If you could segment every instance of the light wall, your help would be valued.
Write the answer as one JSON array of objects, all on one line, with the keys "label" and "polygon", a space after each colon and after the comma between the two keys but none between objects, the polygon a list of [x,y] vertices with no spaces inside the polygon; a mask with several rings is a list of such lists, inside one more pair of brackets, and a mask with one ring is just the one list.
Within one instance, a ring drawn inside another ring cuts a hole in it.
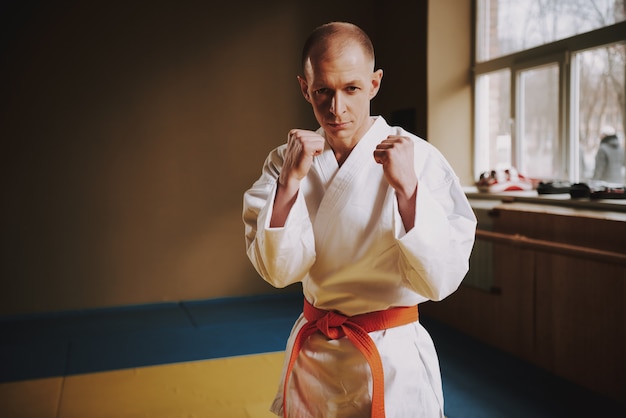
[{"label": "light wall", "polygon": [[473,145],[472,102],[472,75],[470,70],[472,47],[472,0],[437,0],[429,2],[428,61],[428,140],[441,150],[453,167],[464,185],[472,185],[474,181],[472,166]]},{"label": "light wall", "polygon": [[[2,229],[0,315],[45,312],[276,292],[256,274],[245,255],[241,214],[242,194],[258,176],[265,154],[284,141],[291,127],[316,128],[308,103],[301,98],[296,81],[301,46],[310,29],[329,20],[351,20],[371,33],[386,72],[382,91],[372,108],[387,117],[396,108],[413,107],[424,116],[426,24],[410,26],[410,17],[425,10],[415,2],[349,1],[294,2],[289,0],[222,2],[128,2],[122,6],[99,0],[88,2],[12,2],[0,16],[1,37],[0,74],[5,85],[0,102],[0,137],[4,138],[1,159],[3,203],[0,210]],[[443,150],[461,174],[469,170],[469,140],[466,89],[460,76],[462,69],[437,69],[455,54],[455,65],[462,65],[458,53],[468,34],[456,40],[449,32],[462,30],[458,1],[431,1],[429,19],[443,20],[447,14],[454,14],[455,24],[435,25],[435,37],[429,41],[428,76],[432,81],[428,109],[429,139]]]}]

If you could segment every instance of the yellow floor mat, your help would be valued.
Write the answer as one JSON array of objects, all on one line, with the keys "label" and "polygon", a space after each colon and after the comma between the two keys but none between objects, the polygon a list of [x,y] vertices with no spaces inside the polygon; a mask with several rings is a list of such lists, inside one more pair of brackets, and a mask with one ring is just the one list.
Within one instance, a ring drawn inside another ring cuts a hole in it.
[{"label": "yellow floor mat", "polygon": [[62,377],[52,378],[40,379],[0,384],[0,416],[4,418],[57,418],[58,403],[61,396],[63,381]]},{"label": "yellow floor mat", "polygon": [[185,418],[204,417],[227,418],[276,418],[268,409],[277,390],[284,356],[284,352],[262,354],[121,370],[73,376],[0,384],[0,416],[7,418],[141,418]]}]

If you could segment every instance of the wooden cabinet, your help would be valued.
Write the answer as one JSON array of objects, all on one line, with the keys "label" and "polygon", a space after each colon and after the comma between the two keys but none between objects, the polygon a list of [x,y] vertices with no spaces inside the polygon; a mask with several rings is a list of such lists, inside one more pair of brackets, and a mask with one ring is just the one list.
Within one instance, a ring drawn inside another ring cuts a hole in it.
[{"label": "wooden cabinet", "polygon": [[[457,292],[441,302],[423,304],[420,312],[438,319],[474,337],[590,389],[621,401],[626,400],[626,260],[626,213],[575,209],[533,204],[494,202],[491,208],[477,207],[479,222],[478,242],[491,242],[491,272],[472,271],[472,274],[492,274],[491,283],[475,286],[470,282],[464,283]],[[471,264],[470,270],[483,269],[476,266]],[[475,246],[476,251],[485,246]]]},{"label": "wooden cabinet", "polygon": [[626,300],[626,266],[599,262],[579,257],[537,253],[535,257],[535,329],[536,349],[532,359],[541,366],[577,383],[618,399],[626,400],[626,312],[623,305]]}]

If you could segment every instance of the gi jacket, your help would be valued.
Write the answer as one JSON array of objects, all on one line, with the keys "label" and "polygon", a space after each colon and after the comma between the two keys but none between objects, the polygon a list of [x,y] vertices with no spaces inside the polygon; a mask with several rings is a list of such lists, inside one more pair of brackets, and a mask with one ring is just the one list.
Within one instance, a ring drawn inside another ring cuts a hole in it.
[{"label": "gi jacket", "polygon": [[[386,309],[391,306],[411,306],[427,300],[441,300],[456,290],[467,271],[469,255],[473,247],[476,219],[454,172],[439,151],[429,143],[397,127],[390,127],[381,116],[374,123],[340,168],[328,143],[322,154],[315,158],[310,172],[303,180],[295,203],[283,228],[269,228],[278,177],[282,166],[286,145],[274,149],[266,159],[261,176],[245,194],[243,215],[248,256],[260,275],[273,286],[282,287],[301,281],[306,299],[319,309],[334,310],[350,315]],[[415,168],[418,179],[415,225],[411,231],[406,232],[399,214],[394,190],[385,180],[382,167],[373,160],[375,146],[390,135],[409,136],[415,143]]]}]

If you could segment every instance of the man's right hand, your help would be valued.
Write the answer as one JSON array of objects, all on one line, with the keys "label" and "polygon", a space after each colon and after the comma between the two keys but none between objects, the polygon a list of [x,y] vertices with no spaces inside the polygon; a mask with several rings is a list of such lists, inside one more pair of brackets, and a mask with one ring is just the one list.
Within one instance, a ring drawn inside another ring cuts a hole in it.
[{"label": "man's right hand", "polygon": [[312,131],[296,129],[292,129],[289,134],[284,162],[279,178],[279,182],[274,202],[274,206],[270,223],[270,227],[280,227],[284,226],[288,215],[296,199],[299,190],[300,182],[308,173],[312,165],[314,157],[321,154],[324,150],[325,140],[322,136]]},{"label": "man's right hand", "polygon": [[289,133],[284,163],[280,174],[279,181],[282,186],[288,186],[297,181],[298,184],[308,173],[312,164],[314,156],[320,155],[323,151],[325,142],[324,138],[315,132],[306,130],[292,129]]}]

